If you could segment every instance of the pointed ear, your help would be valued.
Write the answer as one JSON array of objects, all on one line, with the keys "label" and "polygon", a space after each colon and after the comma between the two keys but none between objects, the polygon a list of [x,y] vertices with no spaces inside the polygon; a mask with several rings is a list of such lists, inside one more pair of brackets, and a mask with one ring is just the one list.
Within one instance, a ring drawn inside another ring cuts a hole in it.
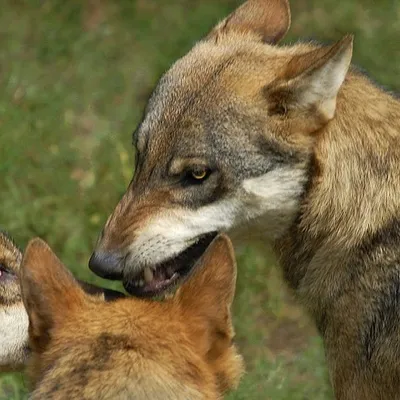
[{"label": "pointed ear", "polygon": [[236,264],[233,247],[229,238],[226,235],[222,234],[216,237],[197,264],[194,272],[182,286],[175,296],[174,301],[179,303],[180,307],[187,319],[194,321],[191,326],[195,338],[197,338],[203,334],[207,340],[201,343],[204,347],[204,353],[210,352],[219,340],[226,340],[229,345],[233,336],[233,330],[230,309],[234,298],[236,283]]},{"label": "pointed ear", "polygon": [[209,39],[217,40],[222,36],[231,32],[235,32],[247,34],[252,34],[258,36],[264,43],[275,44],[281,40],[287,32],[290,26],[290,8],[288,0],[248,0],[224,20],[215,27],[208,36]]},{"label": "pointed ear", "polygon": [[301,115],[305,121],[296,121],[292,128],[297,129],[305,124],[310,132],[319,129],[334,117],[336,109],[336,99],[339,91],[344,81],[351,62],[353,45],[353,36],[349,35],[331,46],[320,48],[310,52],[296,56],[289,62],[283,75],[278,82],[264,89],[269,102],[270,114],[283,114],[291,116]]},{"label": "pointed ear", "polygon": [[197,265],[194,273],[180,289],[174,299],[178,304],[182,312],[191,336],[195,340],[199,353],[204,355],[218,380],[219,389],[222,393],[236,388],[244,369],[243,360],[232,341],[234,334],[231,316],[231,306],[234,298],[236,283],[236,264],[234,252],[230,239],[225,234],[220,234],[213,241]]},{"label": "pointed ear", "polygon": [[230,239],[225,234],[220,234],[212,242],[196,266],[194,272],[182,286],[177,294],[177,298],[184,309],[190,309],[190,313],[196,313],[215,322],[221,323],[221,329],[224,324],[229,323],[230,311],[235,292],[236,282],[236,264],[234,252]]},{"label": "pointed ear", "polygon": [[21,285],[23,301],[29,317],[29,334],[31,345],[36,350],[44,350],[50,338],[50,330],[59,322],[63,320],[67,311],[78,305],[82,304],[84,295],[71,273],[64,266],[46,243],[39,238],[35,238],[29,242],[23,256],[21,270]]}]

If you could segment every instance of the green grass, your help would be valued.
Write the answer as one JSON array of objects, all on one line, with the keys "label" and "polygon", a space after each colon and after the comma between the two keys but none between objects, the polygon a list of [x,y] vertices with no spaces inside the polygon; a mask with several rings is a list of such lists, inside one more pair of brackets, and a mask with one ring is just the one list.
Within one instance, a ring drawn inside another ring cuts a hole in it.
[{"label": "green grass", "polygon": [[[79,277],[107,286],[111,283],[95,278],[88,270],[87,261],[102,225],[122,194],[132,174],[131,133],[139,120],[146,99],[161,73],[178,57],[182,55],[218,20],[241,2],[234,0],[127,0],[111,1],[3,0],[0,14],[0,205],[0,225],[10,231],[23,247],[31,236],[42,236]],[[239,281],[234,313],[238,342],[247,362],[247,373],[239,389],[229,399],[332,399],[320,340],[311,324],[287,292],[272,258],[264,257],[251,248],[239,252]],[[295,0],[293,6],[293,23],[288,42],[304,37],[327,41],[336,40],[349,31],[356,34],[354,60],[363,67],[381,84],[397,92],[400,86],[400,49],[398,45],[400,4],[392,0],[350,0],[339,2],[335,0]],[[1,375],[0,380],[0,399],[26,399],[23,375]]]}]

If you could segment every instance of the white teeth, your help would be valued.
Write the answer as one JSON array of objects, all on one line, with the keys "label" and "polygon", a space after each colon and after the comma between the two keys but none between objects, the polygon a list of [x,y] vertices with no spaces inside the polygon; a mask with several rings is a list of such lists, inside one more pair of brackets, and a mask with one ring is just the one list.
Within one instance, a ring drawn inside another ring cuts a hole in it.
[{"label": "white teeth", "polygon": [[146,283],[150,283],[153,279],[154,275],[152,269],[150,267],[146,267],[144,270],[144,279]]},{"label": "white teeth", "polygon": [[143,282],[145,281],[141,279],[139,280],[133,281],[133,286],[136,287],[143,287],[145,282]]}]

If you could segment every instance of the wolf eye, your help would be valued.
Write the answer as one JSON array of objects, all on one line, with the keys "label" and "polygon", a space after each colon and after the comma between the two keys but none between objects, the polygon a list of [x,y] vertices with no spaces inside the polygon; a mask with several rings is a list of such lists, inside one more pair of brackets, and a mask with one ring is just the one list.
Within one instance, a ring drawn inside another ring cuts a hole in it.
[{"label": "wolf eye", "polygon": [[210,174],[211,170],[205,167],[197,167],[187,171],[183,179],[183,183],[186,185],[191,185],[200,184],[206,180]]},{"label": "wolf eye", "polygon": [[195,170],[191,172],[192,177],[197,180],[204,180],[207,176],[208,170],[206,169],[198,169],[200,170]]}]

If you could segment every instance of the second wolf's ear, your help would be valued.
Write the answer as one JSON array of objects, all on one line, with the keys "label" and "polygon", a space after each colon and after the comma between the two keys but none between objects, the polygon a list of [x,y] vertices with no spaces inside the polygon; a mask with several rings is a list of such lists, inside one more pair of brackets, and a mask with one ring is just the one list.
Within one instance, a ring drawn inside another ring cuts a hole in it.
[{"label": "second wolf's ear", "polygon": [[243,362],[232,342],[234,334],[231,316],[231,308],[234,297],[236,284],[236,262],[232,243],[226,235],[222,234],[214,239],[198,264],[193,274],[178,291],[173,301],[177,302],[184,317],[188,324],[189,333],[198,347],[198,351],[204,355],[218,377],[221,393],[236,387],[243,370]]},{"label": "second wolf's ear", "polygon": [[345,79],[351,62],[353,45],[353,36],[349,35],[333,45],[320,48],[304,54],[294,56],[276,82],[265,88],[265,94],[267,98],[271,115],[282,115],[290,118],[285,118],[286,123],[293,116],[292,126],[293,130],[314,132],[319,129],[334,117],[336,109],[336,101],[338,93]]},{"label": "second wolf's ear", "polygon": [[35,238],[29,242],[23,256],[20,281],[21,279],[22,298],[29,317],[29,331],[30,343],[34,350],[39,351],[44,350],[50,338],[50,331],[56,324],[64,319],[66,312],[82,302],[83,298],[83,293],[77,284],[74,278],[46,243],[39,238]]},{"label": "second wolf's ear", "polygon": [[176,298],[180,303],[184,311],[188,311],[188,314],[197,315],[201,318],[208,319],[206,325],[214,324],[218,325],[218,330],[231,332],[230,309],[234,298],[236,283],[236,264],[234,252],[232,244],[229,238],[223,234],[219,234],[210,245],[196,266],[194,272],[182,286],[178,292]]},{"label": "second wolf's ear", "polygon": [[213,29],[207,38],[217,40],[221,37],[232,32],[237,32],[247,34],[252,34],[258,36],[264,43],[275,44],[283,38],[289,29],[291,19],[290,12],[290,8],[288,0],[248,0]]}]

